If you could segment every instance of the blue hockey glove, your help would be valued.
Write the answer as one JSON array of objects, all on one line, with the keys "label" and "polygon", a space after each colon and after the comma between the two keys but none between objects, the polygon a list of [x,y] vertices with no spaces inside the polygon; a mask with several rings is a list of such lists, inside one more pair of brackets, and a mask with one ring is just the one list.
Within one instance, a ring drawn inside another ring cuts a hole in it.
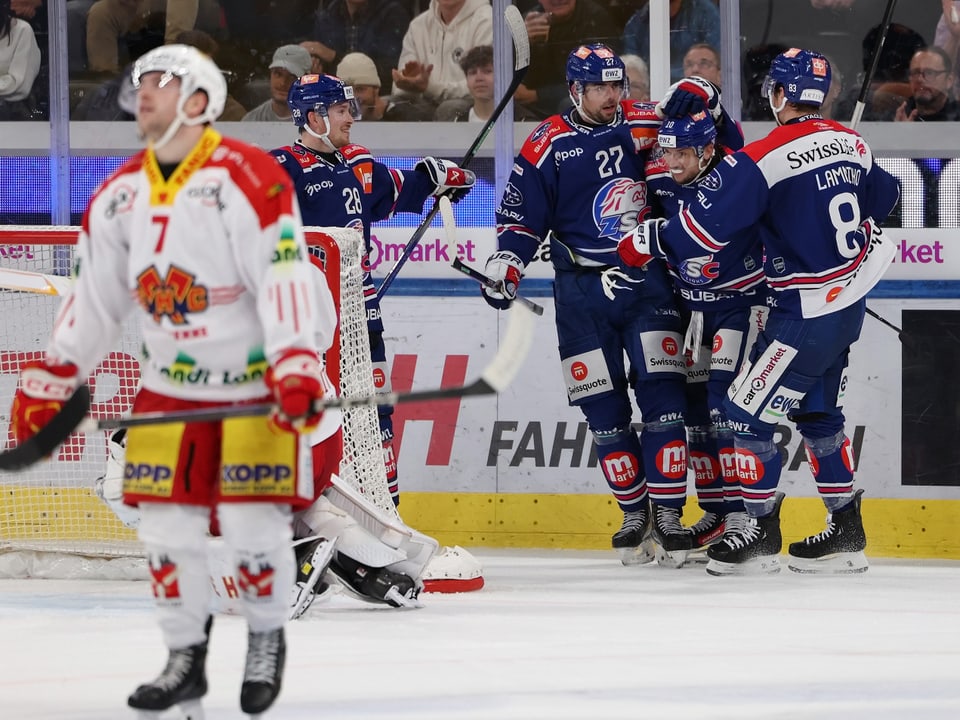
[{"label": "blue hockey glove", "polygon": [[643,267],[656,258],[664,257],[659,241],[659,231],[662,224],[666,222],[663,218],[642,221],[636,228],[622,237],[618,244],[618,254],[625,265],[632,267]]},{"label": "blue hockey glove", "polygon": [[524,265],[518,256],[510,251],[498,251],[491,255],[486,264],[484,274],[496,283],[495,287],[491,289],[481,284],[481,292],[484,299],[490,306],[500,310],[507,309],[516,297],[519,283],[523,275]]},{"label": "blue hockey glove", "polygon": [[472,171],[461,168],[453,162],[432,157],[425,157],[413,167],[417,171],[426,174],[435,187],[433,196],[446,195],[454,204],[467,195],[474,185],[476,178]]},{"label": "blue hockey glove", "polygon": [[656,106],[655,111],[660,118],[672,118],[683,117],[701,111],[708,111],[715,123],[721,114],[720,97],[720,89],[709,81],[698,77],[686,77],[670,86],[662,99]]}]

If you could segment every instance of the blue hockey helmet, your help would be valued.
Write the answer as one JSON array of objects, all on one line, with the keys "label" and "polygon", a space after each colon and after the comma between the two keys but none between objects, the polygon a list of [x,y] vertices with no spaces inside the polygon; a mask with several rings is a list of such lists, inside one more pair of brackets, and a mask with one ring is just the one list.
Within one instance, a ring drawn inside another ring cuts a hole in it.
[{"label": "blue hockey helmet", "polygon": [[770,100],[775,89],[779,86],[783,87],[787,103],[819,106],[824,102],[831,83],[831,71],[829,63],[825,56],[817,52],[791,47],[774,58],[761,89],[761,95]]},{"label": "blue hockey helmet", "polygon": [[614,81],[627,82],[626,70],[623,62],[609,46],[601,43],[594,43],[581,46],[570,53],[566,67],[566,77],[568,84],[578,82],[584,85],[588,83],[602,83]]},{"label": "blue hockey helmet", "polygon": [[658,143],[661,148],[695,148],[698,157],[702,157],[704,148],[716,140],[717,132],[713,119],[702,111],[680,118],[669,118],[663,121],[658,132]]},{"label": "blue hockey helmet", "polygon": [[293,122],[300,128],[307,126],[309,112],[313,111],[326,120],[329,106],[344,102],[349,103],[350,113],[355,120],[359,120],[361,115],[359,105],[354,95],[352,86],[346,84],[340,79],[331,75],[308,74],[299,78],[292,84],[288,93],[287,103],[291,111]]}]

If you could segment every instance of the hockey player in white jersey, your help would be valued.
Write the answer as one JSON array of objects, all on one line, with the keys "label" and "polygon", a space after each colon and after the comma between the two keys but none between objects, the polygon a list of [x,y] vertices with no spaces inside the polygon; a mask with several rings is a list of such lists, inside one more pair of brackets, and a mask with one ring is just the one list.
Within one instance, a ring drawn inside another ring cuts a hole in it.
[{"label": "hockey player in white jersey", "polygon": [[860,509],[861,490],[854,492],[852,448],[844,430],[842,399],[850,346],[858,339],[865,313],[865,295],[877,283],[893,257],[893,244],[877,227],[899,200],[899,184],[875,163],[869,147],[857,133],[818,114],[831,82],[830,65],[820,53],[794,48],[775,57],[762,90],[779,125],[767,137],[724,159],[702,185],[703,191],[673,219],[649,221],[624,239],[628,256],[673,254],[682,257],[717,256],[729,244],[737,242],[744,227],[761,226],[764,246],[764,269],[769,292],[770,314],[746,365],[730,388],[725,404],[734,432],[736,463],[747,515],[743,525],[708,549],[708,573],[778,572],[781,541],[779,515],[783,494],[778,491],[782,460],[773,439],[778,422],[786,418],[796,423],[803,437],[809,464],[828,514],[826,529],[790,546],[789,568],[801,572],[862,572],[868,568]]}]

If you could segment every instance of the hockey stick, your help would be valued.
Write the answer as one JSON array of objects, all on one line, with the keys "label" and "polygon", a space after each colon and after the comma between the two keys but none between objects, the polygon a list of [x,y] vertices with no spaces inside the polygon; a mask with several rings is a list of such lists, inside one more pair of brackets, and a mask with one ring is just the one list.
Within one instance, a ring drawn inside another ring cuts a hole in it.
[{"label": "hockey stick", "polygon": [[[26,468],[48,456],[74,432],[92,432],[142,426],[183,422],[210,422],[230,418],[263,416],[275,411],[272,403],[237,405],[171,412],[154,412],[100,420],[86,417],[90,407],[90,391],[86,385],[81,385],[64,405],[60,412],[34,436],[24,443],[0,454],[0,470],[11,471]],[[514,306],[505,334],[495,355],[484,369],[480,377],[467,385],[401,393],[374,394],[367,396],[323,399],[315,405],[317,410],[340,409],[479,396],[499,393],[510,384],[522,365],[532,343],[533,316],[524,306]]]},{"label": "hockey stick", "polygon": [[57,296],[67,295],[73,283],[69,277],[46,274],[28,271],[22,271],[5,268],[0,268],[0,289]]},{"label": "hockey stick", "polygon": [[[530,61],[530,47],[523,18],[515,6],[509,4],[504,11],[504,18],[513,40],[515,51],[515,69],[509,86],[490,117],[483,126],[459,164],[461,168],[466,168],[474,157],[525,77]],[[388,289],[439,211],[437,201],[406,243],[397,261],[381,282],[376,297],[381,300]]]},{"label": "hockey stick", "polygon": [[[457,250],[455,218],[451,202],[448,197],[440,197],[438,203],[442,222],[447,241],[448,252],[453,257],[452,268],[472,278],[488,288],[500,291],[502,283],[493,280],[480,271],[468,266],[460,260]],[[517,295],[514,299],[519,303],[523,305],[538,316],[543,316],[543,307],[527,298]]]}]

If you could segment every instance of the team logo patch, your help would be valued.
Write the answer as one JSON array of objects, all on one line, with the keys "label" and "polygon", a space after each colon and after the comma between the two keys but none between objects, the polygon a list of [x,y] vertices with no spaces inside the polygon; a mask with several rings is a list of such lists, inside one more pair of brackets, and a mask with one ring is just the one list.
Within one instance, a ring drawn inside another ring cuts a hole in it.
[{"label": "team logo patch", "polygon": [[163,318],[167,318],[176,325],[186,324],[188,314],[206,311],[210,302],[207,287],[196,284],[196,279],[194,275],[172,264],[165,276],[161,277],[159,272],[155,266],[151,266],[137,276],[137,296],[142,307],[153,316],[154,321],[159,323]]},{"label": "team logo patch", "polygon": [[719,276],[720,270],[720,264],[714,260],[712,255],[686,259],[681,262],[677,269],[683,281],[690,285],[696,286],[703,285],[713,281]]},{"label": "team logo patch", "polygon": [[617,240],[637,226],[642,214],[647,210],[647,187],[645,182],[636,182],[628,178],[618,178],[607,183],[595,196],[592,209],[594,221],[600,236]]},{"label": "team logo patch", "polygon": [[519,190],[511,183],[508,182],[504,190],[503,203],[506,206],[515,207],[521,205],[523,201],[523,197]]},{"label": "team logo patch", "polygon": [[699,186],[704,189],[710,191],[716,191],[720,189],[722,185],[722,177],[714,170],[706,176],[700,181]]},{"label": "team logo patch", "polygon": [[812,70],[814,75],[820,77],[825,77],[827,73],[827,64],[824,58],[814,58],[812,61]]}]

